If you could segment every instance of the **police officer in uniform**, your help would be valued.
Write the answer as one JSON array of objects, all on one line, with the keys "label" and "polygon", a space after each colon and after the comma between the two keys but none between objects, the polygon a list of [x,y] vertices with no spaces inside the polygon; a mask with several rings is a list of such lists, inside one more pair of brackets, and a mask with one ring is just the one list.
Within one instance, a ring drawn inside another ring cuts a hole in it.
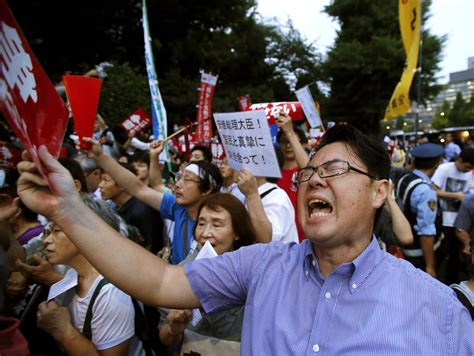
[{"label": "police officer in uniform", "polygon": [[414,169],[412,173],[408,173],[399,180],[397,186],[397,200],[402,204],[401,208],[411,225],[414,238],[414,244],[403,249],[404,257],[417,267],[423,269],[432,276],[436,278],[436,263],[435,250],[439,247],[441,234],[440,218],[437,207],[437,197],[436,192],[431,184],[431,177],[442,160],[444,150],[442,146],[430,143],[426,143],[415,147],[410,152],[414,161]]}]

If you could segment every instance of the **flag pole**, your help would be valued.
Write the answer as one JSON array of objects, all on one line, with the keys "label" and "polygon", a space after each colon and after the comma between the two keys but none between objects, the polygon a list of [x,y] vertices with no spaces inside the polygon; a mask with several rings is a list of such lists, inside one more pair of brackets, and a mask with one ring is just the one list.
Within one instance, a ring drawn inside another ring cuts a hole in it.
[{"label": "flag pole", "polygon": [[423,17],[422,19],[423,13],[423,9],[425,0],[421,0],[420,13],[420,45],[419,52],[418,69],[417,67],[418,75],[417,100],[417,105],[415,119],[415,143],[418,137],[420,104],[421,96],[421,88],[422,80],[421,82],[422,70],[422,60],[423,38]]}]

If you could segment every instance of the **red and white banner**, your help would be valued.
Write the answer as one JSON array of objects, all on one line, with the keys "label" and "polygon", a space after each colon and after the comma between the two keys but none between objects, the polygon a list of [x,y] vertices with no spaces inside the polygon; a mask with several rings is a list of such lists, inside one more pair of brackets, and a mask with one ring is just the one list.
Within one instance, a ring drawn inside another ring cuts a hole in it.
[{"label": "red and white banner", "polygon": [[210,145],[211,150],[213,158],[213,162],[221,162],[224,160],[225,156],[225,151],[223,146],[222,143],[221,143],[217,141],[212,141]]},{"label": "red and white banner", "polygon": [[0,109],[7,119],[11,127],[26,149],[42,174],[44,173],[37,155],[37,148],[41,145],[46,145],[47,149],[53,156],[58,157],[61,148],[68,117],[68,111],[64,103],[53,87],[27,42],[5,0],[0,0]]},{"label": "red and white banner", "polygon": [[243,96],[241,96],[237,98],[238,104],[241,111],[246,111],[251,104],[251,101],[249,96],[247,95]]},{"label": "red and white banner", "polygon": [[197,116],[198,127],[197,128],[197,141],[201,143],[208,141],[212,138],[212,99],[214,94],[216,83],[217,83],[218,75],[214,76],[211,74],[205,73],[203,70],[201,73],[201,79]]},{"label": "red and white banner", "polygon": [[304,119],[304,115],[301,104],[300,102],[277,102],[273,103],[264,103],[252,104],[244,111],[264,110],[268,121],[268,124],[271,125],[275,123],[275,119],[280,114],[278,113],[283,112],[290,115],[293,121],[299,121]]},{"label": "red and white banner", "polygon": [[120,125],[127,133],[130,137],[134,137],[138,133],[142,131],[151,126],[152,120],[146,113],[143,109],[137,108],[133,114],[123,121]]}]

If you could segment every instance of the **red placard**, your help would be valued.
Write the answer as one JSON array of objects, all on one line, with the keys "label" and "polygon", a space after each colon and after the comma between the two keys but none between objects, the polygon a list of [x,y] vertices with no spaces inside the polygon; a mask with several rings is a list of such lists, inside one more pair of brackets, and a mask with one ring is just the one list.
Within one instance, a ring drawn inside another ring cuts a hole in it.
[{"label": "red placard", "polygon": [[142,131],[151,126],[152,120],[146,113],[143,109],[137,108],[134,113],[125,119],[120,125],[127,133],[130,137],[134,137],[138,133]]},{"label": "red placard", "polygon": [[237,98],[238,103],[241,111],[246,111],[249,107],[251,105],[251,101],[249,96],[247,95],[243,96],[241,96]]},{"label": "red placard", "polygon": [[82,76],[67,75],[62,77],[65,86],[66,92],[71,108],[73,114],[76,133],[79,137],[81,149],[87,149],[91,147],[90,143],[81,141],[83,137],[92,137],[97,113],[97,109],[100,95],[100,90],[102,81],[99,79]]},{"label": "red placard", "polygon": [[198,105],[197,120],[198,124],[197,131],[197,141],[200,143],[209,142],[212,137],[212,120],[210,119],[212,115],[212,100],[214,93],[218,77],[201,71],[201,79],[199,99]]},{"label": "red placard", "polygon": [[290,115],[293,121],[299,121],[304,119],[304,114],[300,102],[296,101],[294,102],[286,102],[264,103],[252,104],[244,111],[261,110],[265,110],[265,112],[269,125],[275,124],[275,119],[280,112],[288,113],[286,114]]},{"label": "red placard", "polygon": [[68,111],[64,103],[53,87],[27,42],[13,15],[4,0],[0,0],[0,109],[4,115],[17,136],[28,151],[41,173],[45,176],[44,169],[41,165],[37,155],[37,148],[41,145],[46,145],[47,149],[56,158],[61,148],[68,117]]}]

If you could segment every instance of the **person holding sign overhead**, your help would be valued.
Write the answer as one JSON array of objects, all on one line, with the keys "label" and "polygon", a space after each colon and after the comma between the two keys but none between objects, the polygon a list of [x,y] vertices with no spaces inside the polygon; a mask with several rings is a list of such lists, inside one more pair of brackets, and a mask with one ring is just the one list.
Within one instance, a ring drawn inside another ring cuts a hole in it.
[{"label": "person holding sign overhead", "polygon": [[125,292],[146,303],[171,308],[185,309],[201,307],[207,314],[245,304],[241,346],[241,355],[307,355],[320,352],[326,355],[379,355],[383,354],[470,355],[474,354],[474,325],[468,312],[458,301],[450,289],[407,262],[382,251],[372,233],[378,210],[382,208],[389,188],[390,160],[382,144],[349,125],[337,125],[327,130],[308,166],[299,170],[297,176],[299,217],[306,239],[300,244],[269,243],[253,245],[209,259],[194,261],[183,267],[169,265],[132,242],[122,238],[83,204],[75,190],[69,174],[47,151],[43,145],[39,149],[39,158],[48,170],[47,181],[38,175],[36,165],[27,157],[18,165],[21,173],[18,183],[19,195],[26,205],[53,220],[68,236],[97,270]]},{"label": "person holding sign overhead", "polygon": [[[290,116],[282,112],[276,119],[276,122],[279,128],[277,139],[284,157],[284,161],[282,169],[282,177],[278,182],[278,186],[284,190],[288,195],[295,210],[297,209],[297,190],[293,183],[293,176],[299,168],[305,167],[309,161],[309,157],[302,145],[307,144],[308,140],[303,130],[293,124],[292,119]],[[296,215],[295,221],[298,233],[299,241],[304,240],[304,235]]]}]

